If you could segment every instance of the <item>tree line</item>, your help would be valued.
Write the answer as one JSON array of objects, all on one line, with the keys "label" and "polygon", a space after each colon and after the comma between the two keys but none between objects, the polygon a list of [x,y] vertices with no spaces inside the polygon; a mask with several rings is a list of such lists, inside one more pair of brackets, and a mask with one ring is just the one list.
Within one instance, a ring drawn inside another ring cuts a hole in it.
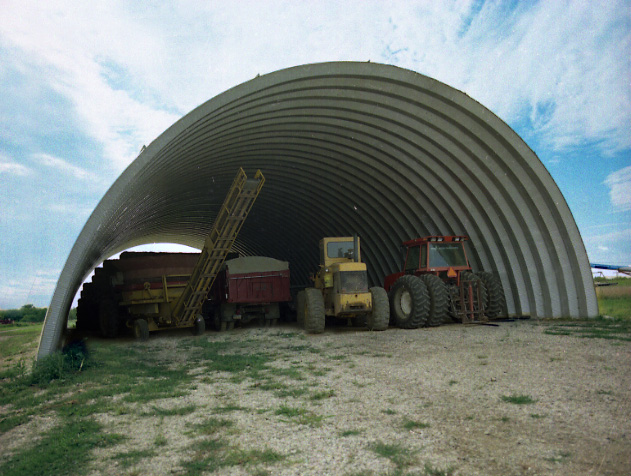
[{"label": "tree line", "polygon": [[47,308],[40,308],[36,307],[32,304],[26,304],[19,309],[0,310],[0,320],[11,320],[15,322],[30,322],[35,323],[44,321],[47,310]]}]

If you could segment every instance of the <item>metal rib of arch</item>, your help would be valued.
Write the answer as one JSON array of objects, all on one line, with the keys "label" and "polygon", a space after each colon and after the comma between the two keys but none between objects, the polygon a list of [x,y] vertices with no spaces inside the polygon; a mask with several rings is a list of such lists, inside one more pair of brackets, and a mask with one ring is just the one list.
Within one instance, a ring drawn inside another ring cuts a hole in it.
[{"label": "metal rib of arch", "polygon": [[254,79],[217,96],[186,115],[153,141],[116,181],[93,212],[77,240],[62,271],[50,305],[40,343],[40,357],[58,348],[72,300],[83,279],[104,259],[124,249],[143,243],[170,242],[200,247],[237,168],[264,170],[267,182],[234,247],[242,253],[264,255],[290,261],[294,284],[307,283],[307,274],[317,266],[317,242],[321,236],[360,234],[372,284],[382,283],[384,276],[400,268],[400,242],[427,234],[469,234],[469,254],[474,267],[499,274],[505,288],[509,313],[516,316],[553,317],[592,317],[598,313],[588,260],[578,229],[559,189],[536,155],[513,130],[483,106],[461,92],[428,77],[396,67],[370,63],[324,63],[286,69]]}]

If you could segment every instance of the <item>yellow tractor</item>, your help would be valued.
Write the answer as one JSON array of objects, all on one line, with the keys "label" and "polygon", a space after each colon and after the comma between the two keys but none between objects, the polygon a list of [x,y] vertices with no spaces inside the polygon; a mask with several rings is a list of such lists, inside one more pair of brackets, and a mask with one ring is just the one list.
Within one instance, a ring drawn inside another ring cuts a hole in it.
[{"label": "yellow tractor", "polygon": [[350,323],[367,326],[370,330],[381,331],[388,327],[390,315],[388,297],[384,288],[378,287],[368,288],[366,264],[360,261],[360,245],[358,236],[352,237],[327,237],[320,240],[320,266],[316,275],[312,277],[315,286],[299,292],[297,298],[297,321],[310,333],[323,333],[326,316],[348,319]]}]

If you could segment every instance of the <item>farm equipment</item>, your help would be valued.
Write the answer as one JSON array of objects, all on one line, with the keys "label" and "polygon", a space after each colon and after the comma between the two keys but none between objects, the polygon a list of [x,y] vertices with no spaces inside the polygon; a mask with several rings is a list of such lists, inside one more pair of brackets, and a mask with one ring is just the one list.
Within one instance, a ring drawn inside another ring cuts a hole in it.
[{"label": "farm equipment", "polygon": [[410,328],[441,325],[450,316],[452,320],[463,323],[484,322],[491,318],[499,317],[505,307],[505,296],[500,280],[493,274],[482,271],[474,273],[469,263],[464,244],[469,238],[465,236],[429,236],[404,242],[403,246],[407,248],[404,270],[385,277],[384,287],[389,293],[391,314],[397,327]]},{"label": "farm equipment", "polygon": [[122,254],[120,260],[106,260],[102,268],[96,269],[91,283],[84,284],[78,308],[78,329],[98,330],[106,337],[115,337],[122,321],[131,328],[138,339],[147,339],[150,331],[174,328],[191,328],[195,336],[205,331],[205,324],[202,314],[202,307],[247,216],[263,185],[265,180],[260,170],[256,172],[254,179],[249,179],[241,168],[233,181],[200,254],[166,254],[160,253],[149,256],[145,254]]},{"label": "farm equipment", "polygon": [[208,313],[212,315],[215,329],[221,331],[234,327],[235,322],[247,323],[254,319],[264,321],[266,327],[276,325],[280,317],[280,304],[291,300],[289,266],[287,262],[260,256],[242,257],[226,261],[224,266],[211,290],[208,300],[205,305]]},{"label": "farm equipment", "polygon": [[361,262],[359,237],[327,237],[320,240],[320,267],[313,279],[314,287],[301,290],[297,296],[297,315],[298,323],[311,333],[320,333],[324,331],[326,316],[348,319],[349,323],[365,324],[369,329],[378,331],[385,330],[389,323],[389,305],[386,291],[380,287],[368,288],[366,264]]}]

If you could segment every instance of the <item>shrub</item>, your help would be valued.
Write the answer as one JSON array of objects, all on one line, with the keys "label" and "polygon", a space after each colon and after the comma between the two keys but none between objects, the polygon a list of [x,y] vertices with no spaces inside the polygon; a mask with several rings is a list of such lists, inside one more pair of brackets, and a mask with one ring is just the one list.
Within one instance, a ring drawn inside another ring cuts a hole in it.
[{"label": "shrub", "polygon": [[65,346],[61,352],[56,352],[48,356],[42,358],[35,362],[30,377],[30,384],[35,385],[49,384],[52,380],[62,379],[73,373],[81,370],[85,365],[88,358],[88,351],[84,341],[75,341]]}]

